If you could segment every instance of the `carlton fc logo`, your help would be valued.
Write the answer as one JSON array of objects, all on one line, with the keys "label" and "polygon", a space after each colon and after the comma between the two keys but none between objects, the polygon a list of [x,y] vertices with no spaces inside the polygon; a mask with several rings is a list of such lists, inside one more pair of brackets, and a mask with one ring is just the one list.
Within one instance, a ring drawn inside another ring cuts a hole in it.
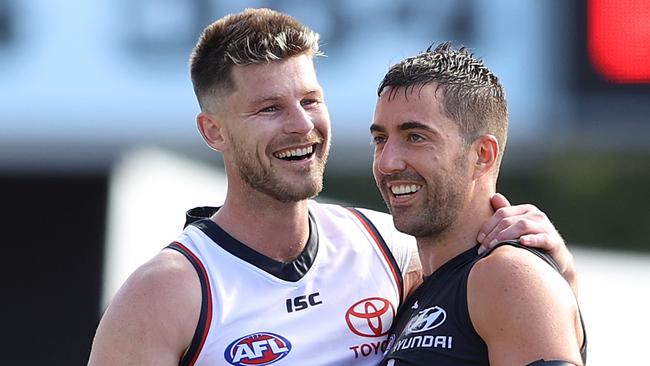
[{"label": "carlton fc logo", "polygon": [[395,316],[395,310],[391,302],[383,298],[377,297],[371,297],[359,301],[354,304],[347,310],[345,318],[348,326],[351,331],[359,336],[370,337],[380,337],[387,334]]},{"label": "carlton fc logo", "polygon": [[225,358],[230,364],[238,366],[259,365],[269,365],[287,356],[291,349],[291,343],[285,338],[279,335],[268,332],[259,332],[239,338],[230,344],[227,348],[224,354]]},{"label": "carlton fc logo", "polygon": [[424,332],[435,328],[443,324],[446,319],[446,314],[445,310],[437,306],[434,306],[421,311],[410,319],[406,327],[407,334]]}]

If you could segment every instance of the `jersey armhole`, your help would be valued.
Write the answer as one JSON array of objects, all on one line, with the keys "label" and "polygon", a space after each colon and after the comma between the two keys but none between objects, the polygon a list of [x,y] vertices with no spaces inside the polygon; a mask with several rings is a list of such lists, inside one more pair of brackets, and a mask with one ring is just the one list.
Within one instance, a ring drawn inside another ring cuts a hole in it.
[{"label": "jersey armhole", "polygon": [[212,318],[213,307],[212,300],[211,289],[207,272],[201,261],[189,249],[179,242],[174,242],[169,245],[166,248],[178,251],[187,258],[197,272],[201,287],[201,291],[202,297],[200,314],[196,329],[189,347],[179,363],[179,366],[190,366],[194,365],[206,340]]},{"label": "jersey armhole", "polygon": [[399,304],[403,304],[404,290],[404,282],[402,272],[398,264],[389,247],[375,225],[359,210],[351,207],[346,207],[361,223],[366,230],[370,235],[382,254],[391,271],[391,273],[398,287],[399,297]]}]

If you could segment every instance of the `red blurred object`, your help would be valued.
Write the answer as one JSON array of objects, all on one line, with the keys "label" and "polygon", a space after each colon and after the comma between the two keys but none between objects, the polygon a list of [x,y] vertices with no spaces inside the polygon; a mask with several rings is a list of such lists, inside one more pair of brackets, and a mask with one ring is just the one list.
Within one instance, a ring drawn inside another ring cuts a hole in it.
[{"label": "red blurred object", "polygon": [[625,84],[639,84],[650,83],[650,0],[588,0],[588,50],[590,60],[595,69],[604,78],[611,82]]}]

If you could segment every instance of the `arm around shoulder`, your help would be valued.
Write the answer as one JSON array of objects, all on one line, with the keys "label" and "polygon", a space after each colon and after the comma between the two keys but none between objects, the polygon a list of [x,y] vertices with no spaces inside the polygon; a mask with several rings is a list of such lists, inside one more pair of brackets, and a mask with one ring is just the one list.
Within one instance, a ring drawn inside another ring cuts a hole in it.
[{"label": "arm around shoulder", "polygon": [[201,299],[201,289],[197,274],[191,264],[179,253],[169,250],[164,250],[153,259],[136,270],[127,280],[118,292],[102,317],[95,336],[88,365],[94,366],[107,365],[155,365],[160,366],[177,365],[191,341],[199,318]]},{"label": "arm around shoulder", "polygon": [[487,345],[491,365],[525,365],[539,359],[554,360],[564,360],[581,366],[580,348],[583,338],[577,303],[570,287],[554,269],[533,254],[525,250],[510,246],[502,246],[475,264],[469,276],[467,293],[470,316],[475,329]]}]

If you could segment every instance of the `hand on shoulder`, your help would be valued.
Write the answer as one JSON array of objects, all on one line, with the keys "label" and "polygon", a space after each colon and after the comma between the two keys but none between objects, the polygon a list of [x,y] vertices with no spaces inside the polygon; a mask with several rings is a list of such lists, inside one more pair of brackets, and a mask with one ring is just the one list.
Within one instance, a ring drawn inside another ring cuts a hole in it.
[{"label": "hand on shoulder", "polygon": [[500,242],[507,240],[518,240],[522,245],[542,249],[549,253],[557,264],[562,275],[570,285],[577,295],[577,274],[573,256],[568,249],[564,240],[545,213],[535,206],[530,204],[511,205],[507,198],[501,194],[497,193],[491,199],[491,203],[495,211],[493,215],[482,227],[476,240],[482,244],[481,251],[492,248]]}]

